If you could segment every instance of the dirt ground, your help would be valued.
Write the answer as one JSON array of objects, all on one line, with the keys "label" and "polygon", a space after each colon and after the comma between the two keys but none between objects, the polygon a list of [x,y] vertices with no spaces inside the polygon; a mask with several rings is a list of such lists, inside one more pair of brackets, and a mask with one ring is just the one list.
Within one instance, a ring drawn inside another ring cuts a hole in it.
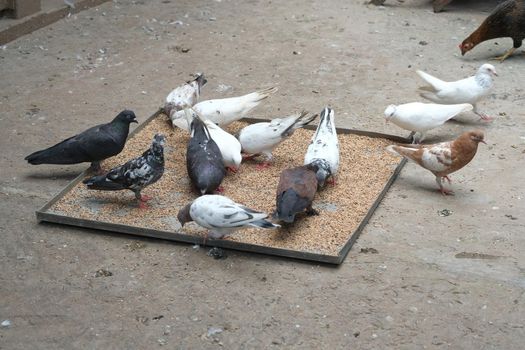
[{"label": "dirt ground", "polygon": [[[86,10],[0,47],[0,144],[1,148],[0,215],[0,321],[11,320],[10,327],[0,327],[0,349],[149,349],[159,347],[178,349],[260,349],[264,348],[337,349],[522,349],[525,338],[524,178],[525,128],[524,54],[519,54],[496,66],[499,75],[492,95],[480,104],[482,110],[498,118],[491,124],[481,123],[471,114],[429,133],[428,142],[451,139],[466,129],[482,128],[489,145],[482,145],[472,163],[452,176],[456,196],[440,196],[432,175],[410,163],[402,172],[341,267],[229,251],[225,260],[215,260],[206,255],[208,249],[173,243],[36,222],[34,213],[87,166],[30,166],[23,161],[24,156],[93,125],[108,121],[122,109],[132,108],[143,121],[160,106],[166,94],[196,71],[205,72],[209,81],[203,90],[204,99],[242,94],[277,84],[281,90],[253,112],[253,117],[278,117],[302,109],[318,112],[327,104],[335,109],[338,125],[406,136],[407,132],[383,121],[383,109],[389,104],[421,100],[415,90],[421,83],[414,70],[421,69],[450,80],[471,75],[481,64],[510,47],[512,40],[502,39],[482,44],[463,58],[457,46],[482,20],[497,1],[455,1],[441,14],[433,14],[428,0],[386,1],[385,7],[366,6],[362,1],[281,0],[263,1],[118,0]],[[101,269],[112,272],[110,277],[96,272]],[[437,214],[444,209],[451,211],[449,217]]]}]

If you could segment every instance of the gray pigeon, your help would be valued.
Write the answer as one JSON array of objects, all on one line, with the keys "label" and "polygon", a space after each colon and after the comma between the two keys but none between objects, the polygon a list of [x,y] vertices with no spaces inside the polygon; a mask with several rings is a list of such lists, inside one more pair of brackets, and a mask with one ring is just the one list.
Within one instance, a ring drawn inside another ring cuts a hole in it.
[{"label": "gray pigeon", "polygon": [[[214,190],[219,190],[220,185],[226,173],[221,152],[215,141],[211,137],[209,131],[204,122],[193,112],[193,117],[191,123],[191,137],[187,149],[186,159],[187,171],[193,185],[197,189],[201,195],[208,194],[213,194]],[[190,113],[189,110],[185,110],[186,113]]]},{"label": "gray pigeon", "polygon": [[164,151],[163,146],[165,142],[165,137],[160,134],[155,134],[151,147],[140,156],[127,162],[123,165],[114,168],[106,174],[92,177],[82,182],[87,185],[88,189],[112,191],[118,190],[129,189],[135,193],[135,197],[139,202],[139,208],[144,209],[148,207],[144,203],[152,198],[140,194],[142,189],[158,181],[162,176],[164,172]]},{"label": "gray pigeon", "polygon": [[273,217],[287,223],[293,223],[295,219],[295,215],[305,210],[308,215],[317,215],[318,213],[312,207],[312,203],[317,190],[318,182],[316,173],[319,169],[318,164],[310,164],[302,166],[286,169],[282,171],[279,182],[276,195],[276,211]]},{"label": "gray pigeon", "polygon": [[120,153],[124,147],[129,131],[129,127],[130,123],[137,123],[135,113],[129,110],[124,110],[117,115],[110,123],[98,125],[86,130],[79,134],[69,138],[49,148],[35,152],[24,158],[28,163],[36,165],[41,164],[75,164],[85,162],[91,162],[91,168],[97,172],[101,172],[100,162],[105,159],[116,155]]}]

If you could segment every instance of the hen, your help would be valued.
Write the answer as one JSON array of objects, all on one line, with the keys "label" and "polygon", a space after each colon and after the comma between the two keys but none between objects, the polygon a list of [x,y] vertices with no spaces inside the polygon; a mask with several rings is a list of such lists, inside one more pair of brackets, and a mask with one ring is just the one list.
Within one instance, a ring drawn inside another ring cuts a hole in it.
[{"label": "hen", "polygon": [[462,42],[459,46],[463,55],[480,43],[492,39],[510,37],[513,41],[513,47],[507,51],[504,55],[494,58],[502,62],[507,58],[518,48],[522,46],[522,41],[525,37],[525,0],[507,0],[496,7],[493,11],[473,33]]}]

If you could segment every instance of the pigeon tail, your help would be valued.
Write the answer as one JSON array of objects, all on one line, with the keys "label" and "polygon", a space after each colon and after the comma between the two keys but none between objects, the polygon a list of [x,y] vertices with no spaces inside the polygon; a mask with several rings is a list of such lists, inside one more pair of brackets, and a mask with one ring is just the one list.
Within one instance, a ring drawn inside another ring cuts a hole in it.
[{"label": "pigeon tail", "polygon": [[[427,92],[420,92],[420,96],[426,99],[436,103],[442,103],[441,99],[433,92],[429,91],[425,91]],[[422,90],[426,90],[428,89],[420,88]]]},{"label": "pigeon tail", "polygon": [[281,227],[280,225],[271,223],[271,222],[267,220],[262,219],[260,220],[254,221],[248,224],[251,226],[257,227],[265,229],[273,229]]},{"label": "pigeon tail", "polygon": [[28,161],[28,163],[35,165],[44,164],[50,164],[49,162],[55,155],[50,154],[49,150],[40,150],[42,151],[37,151],[25,157],[24,159]]},{"label": "pigeon tail", "polygon": [[280,134],[284,137],[286,137],[292,135],[294,131],[307,125],[315,119],[318,115],[316,114],[312,115],[308,115],[308,111],[302,111],[295,121],[287,128]]},{"label": "pigeon tail", "polygon": [[414,153],[419,149],[418,145],[414,145],[414,147],[407,147],[394,145],[390,145],[385,148],[390,152],[390,153],[403,156],[412,160],[416,160],[414,158]]},{"label": "pigeon tail", "polygon": [[251,93],[245,96],[248,100],[250,100],[255,103],[263,100],[267,98],[272,94],[278,91],[278,87],[272,87],[268,88]]},{"label": "pigeon tail", "polygon": [[420,70],[417,70],[416,73],[424,80],[430,85],[433,87],[434,91],[439,91],[446,87],[447,84],[448,83]]},{"label": "pigeon tail", "polygon": [[23,158],[28,161],[28,163],[35,165],[44,164],[70,164],[79,163],[83,161],[84,157],[78,157],[74,159],[68,156],[64,149],[65,143],[69,138],[49,148],[43,150],[37,151]]},{"label": "pigeon tail", "polygon": [[114,182],[108,179],[107,179],[106,175],[99,175],[83,180],[83,183],[87,185],[87,188],[93,190],[100,190],[113,191],[122,190],[126,188],[123,184]]}]

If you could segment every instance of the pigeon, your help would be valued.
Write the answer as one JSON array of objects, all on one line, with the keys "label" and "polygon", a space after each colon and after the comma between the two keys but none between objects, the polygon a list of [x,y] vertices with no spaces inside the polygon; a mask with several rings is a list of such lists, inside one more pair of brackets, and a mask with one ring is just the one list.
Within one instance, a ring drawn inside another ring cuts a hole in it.
[{"label": "pigeon", "polygon": [[273,217],[289,224],[294,222],[296,214],[306,210],[307,215],[316,215],[319,213],[311,207],[318,185],[316,174],[318,170],[318,164],[310,164],[283,170],[280,177],[276,195],[276,210]]},{"label": "pigeon", "polygon": [[165,113],[169,116],[176,112],[188,107],[192,107],[198,100],[200,96],[200,91],[203,86],[207,83],[207,81],[202,73],[197,73],[195,79],[191,80],[180,86],[174,89],[166,98],[164,109]]},{"label": "pigeon", "polygon": [[219,239],[227,236],[239,229],[249,227],[254,227],[266,229],[274,229],[280,227],[280,225],[274,224],[269,221],[265,220],[268,216],[267,214],[254,210],[233,201],[227,197],[220,195],[203,195],[185,206],[178,212],[177,219],[183,227],[186,222],[194,221],[199,225],[210,230],[206,237],[210,236],[215,239]]},{"label": "pigeon", "polygon": [[485,121],[489,121],[493,119],[486,114],[478,112],[476,104],[481,99],[489,94],[493,87],[493,76],[498,76],[494,66],[490,64],[483,64],[478,70],[476,74],[467,78],[452,82],[445,82],[425,72],[418,70],[417,74],[431,86],[422,87],[419,89],[424,90],[420,95],[425,98],[436,103],[443,104],[454,104],[469,103],[473,105],[473,111]]},{"label": "pigeon", "polygon": [[130,123],[137,123],[135,113],[129,110],[124,110],[117,115],[110,123],[98,125],[86,130],[79,134],[69,138],[49,148],[35,152],[25,157],[28,163],[36,165],[41,164],[75,164],[85,162],[91,162],[91,169],[99,174],[101,170],[100,162],[105,159],[119,154],[123,149],[128,136]]},{"label": "pigeon", "polygon": [[164,172],[164,151],[163,146],[165,143],[165,137],[160,134],[156,134],[153,139],[151,147],[140,156],[131,160],[120,166],[113,168],[107,174],[92,177],[84,180],[83,183],[86,184],[88,189],[93,190],[100,190],[111,191],[128,189],[134,192],[136,198],[139,202],[139,208],[143,209],[147,208],[145,203],[152,198],[141,194],[141,191],[146,187],[158,181],[162,176]]},{"label": "pigeon", "polygon": [[391,145],[386,148],[389,152],[403,156],[432,172],[435,176],[440,192],[444,195],[453,194],[453,191],[445,189],[442,184],[442,178],[446,179],[450,184],[451,181],[448,175],[462,168],[472,160],[476,153],[479,142],[486,143],[484,140],[484,135],[481,129],[462,133],[456,140],[428,145],[417,145],[411,144]]},{"label": "pigeon", "polygon": [[400,105],[389,105],[384,112],[386,121],[391,122],[404,129],[418,133],[418,136],[414,135],[414,143],[420,143],[425,137],[426,132],[443,124],[450,119],[463,112],[470,111],[474,108],[472,105],[467,103],[463,104],[454,104],[450,105],[427,103],[414,102]]},{"label": "pigeon", "polygon": [[279,144],[292,135],[295,130],[303,127],[315,119],[318,115],[309,115],[304,111],[287,117],[274,119],[270,122],[262,122],[249,125],[242,129],[238,134],[238,138],[242,146],[243,153],[252,154],[244,159],[252,158],[262,153],[266,157],[266,161],[258,166],[259,169],[265,168],[269,166],[269,162],[273,159],[272,152]]},{"label": "pigeon", "polygon": [[233,173],[236,173],[238,170],[242,160],[241,151],[241,145],[237,138],[222,129],[217,125],[209,120],[204,121],[211,137],[215,142],[219,148],[222,156],[224,166]]},{"label": "pigeon", "polygon": [[[211,194],[216,190],[221,191],[220,185],[226,173],[221,152],[216,142],[212,139],[209,131],[206,125],[198,115],[193,114],[191,124],[191,137],[187,148],[186,159],[187,171],[193,185],[202,195],[206,194]],[[189,110],[184,111],[189,114]]]},{"label": "pigeon", "polygon": [[326,181],[330,176],[330,182],[335,186],[335,179],[339,166],[339,146],[335,124],[335,113],[333,109],[325,107],[320,115],[320,121],[316,131],[308,147],[304,160],[304,164],[315,164],[318,168],[316,175],[319,187],[324,187]]},{"label": "pigeon", "polygon": [[[244,117],[263,100],[278,90],[276,86],[238,97],[208,100],[197,103],[193,106],[193,110],[204,120],[210,120],[222,127],[231,124],[231,123]],[[173,125],[185,130],[189,130],[188,124],[183,111],[179,111],[170,115]]]}]

